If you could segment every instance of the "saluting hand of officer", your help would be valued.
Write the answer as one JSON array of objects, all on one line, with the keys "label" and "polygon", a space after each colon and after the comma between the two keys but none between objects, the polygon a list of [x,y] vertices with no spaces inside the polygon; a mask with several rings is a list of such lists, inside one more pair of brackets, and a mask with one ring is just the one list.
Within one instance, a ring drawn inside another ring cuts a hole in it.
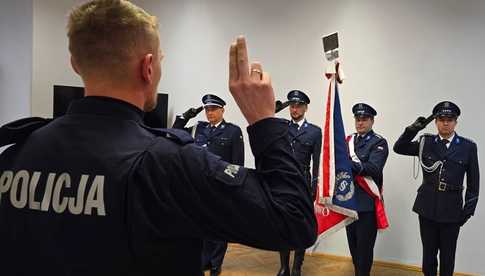
[{"label": "saluting hand of officer", "polygon": [[428,120],[431,118],[426,118],[422,116],[419,116],[414,123],[407,127],[408,130],[417,132],[423,129],[428,125],[431,120]]},{"label": "saluting hand of officer", "polygon": [[229,89],[244,116],[250,125],[260,120],[275,116],[275,99],[270,77],[268,73],[263,71],[261,63],[253,62],[249,67],[246,42],[244,36],[239,36],[235,42],[231,44],[229,58]]},{"label": "saluting hand of officer", "polygon": [[277,113],[284,109],[288,106],[290,105],[290,101],[283,102],[279,100],[278,99],[275,103],[275,113]]},{"label": "saluting hand of officer", "polygon": [[195,117],[203,110],[203,106],[201,106],[197,108],[191,108],[184,112],[182,115],[185,119],[191,119]]}]

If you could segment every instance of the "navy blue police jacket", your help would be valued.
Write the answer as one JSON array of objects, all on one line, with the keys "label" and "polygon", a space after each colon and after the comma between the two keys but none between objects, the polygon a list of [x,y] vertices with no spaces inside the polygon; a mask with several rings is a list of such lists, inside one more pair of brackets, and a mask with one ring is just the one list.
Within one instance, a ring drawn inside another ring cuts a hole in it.
[{"label": "navy blue police jacket", "polygon": [[[389,152],[387,140],[372,130],[360,137],[354,133],[354,149],[355,153],[361,162],[352,161],[352,171],[354,175],[367,176],[371,177],[379,188],[382,189],[383,183],[383,171]],[[359,212],[375,211],[375,206],[374,199],[353,180],[356,187],[355,192],[355,196],[357,204],[356,210]]]},{"label": "navy blue police jacket", "polygon": [[175,128],[184,129],[190,133],[194,133],[194,143],[200,146],[205,147],[211,152],[221,157],[223,161],[243,166],[244,164],[244,145],[242,131],[236,124],[229,123],[224,120],[216,127],[213,130],[209,122],[200,121],[194,126],[185,129],[185,126],[188,121],[178,115],[173,126]]},{"label": "navy blue police jacket", "polygon": [[[425,166],[429,167],[439,161],[443,163],[433,171],[428,171],[423,169],[423,178],[422,183],[417,192],[417,196],[413,207],[413,211],[426,218],[437,222],[448,223],[452,223],[461,222],[465,219],[473,215],[478,201],[479,191],[479,169],[476,144],[470,140],[455,133],[455,135],[448,149],[441,141],[439,135],[424,134],[420,139],[413,141],[418,132],[407,129],[399,138],[394,145],[394,151],[399,154],[414,156],[419,156],[420,142],[423,138],[424,145],[422,149],[422,161]],[[466,185],[465,202],[463,202],[463,185],[465,174],[467,181]]]},{"label": "navy blue police jacket", "polygon": [[[322,134],[321,129],[317,126],[308,122],[305,120],[300,128],[297,128],[291,121],[289,124],[288,136],[290,140],[295,157],[300,163],[305,176],[307,180],[307,187],[314,193],[316,190],[319,174],[319,168],[321,148],[322,138]],[[312,169],[310,166],[310,162],[313,160]]]},{"label": "navy blue police jacket", "polygon": [[102,275],[201,275],[201,255],[202,239],[211,238],[241,243],[255,247],[272,250],[307,247],[316,240],[316,225],[312,203],[303,187],[304,180],[287,139],[287,121],[273,118],[264,119],[248,127],[249,138],[256,163],[256,169],[248,169],[226,162],[203,148],[196,145],[186,132],[178,130],[150,129],[142,124],[142,111],[128,103],[105,97],[87,97],[72,103],[66,115],[52,121],[33,118],[9,124],[0,128],[0,146],[11,144],[0,156],[0,255],[2,275],[49,275],[53,276]]}]

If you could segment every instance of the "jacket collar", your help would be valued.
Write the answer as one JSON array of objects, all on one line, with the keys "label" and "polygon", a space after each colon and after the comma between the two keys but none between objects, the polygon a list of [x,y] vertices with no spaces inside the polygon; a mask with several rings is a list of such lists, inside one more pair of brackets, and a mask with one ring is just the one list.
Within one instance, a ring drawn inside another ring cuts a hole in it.
[{"label": "jacket collar", "polygon": [[119,119],[124,120],[133,120],[137,122],[142,121],[144,113],[141,109],[127,102],[120,100],[108,97],[91,96],[87,96],[79,100],[73,101],[70,105],[67,112],[68,115],[94,115],[110,117]]}]

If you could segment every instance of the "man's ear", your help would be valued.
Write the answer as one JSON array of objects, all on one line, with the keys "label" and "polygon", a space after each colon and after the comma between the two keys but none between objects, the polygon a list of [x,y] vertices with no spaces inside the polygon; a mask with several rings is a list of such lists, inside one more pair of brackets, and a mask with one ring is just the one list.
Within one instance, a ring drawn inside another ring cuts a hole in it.
[{"label": "man's ear", "polygon": [[141,69],[141,74],[144,81],[148,83],[152,83],[153,81],[153,60],[154,62],[153,54],[146,54],[143,59]]},{"label": "man's ear", "polygon": [[76,74],[81,75],[80,72],[79,68],[73,56],[71,54],[70,60],[71,66],[76,73]]}]

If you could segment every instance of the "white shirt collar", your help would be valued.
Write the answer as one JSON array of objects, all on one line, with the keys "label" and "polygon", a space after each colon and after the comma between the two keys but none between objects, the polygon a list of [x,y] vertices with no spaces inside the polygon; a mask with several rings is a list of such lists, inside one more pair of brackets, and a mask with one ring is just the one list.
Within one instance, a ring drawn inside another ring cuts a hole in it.
[{"label": "white shirt collar", "polygon": [[300,129],[306,120],[305,118],[301,119],[300,121],[296,122],[292,119],[292,123],[294,123],[298,124],[298,129]]},{"label": "white shirt collar", "polygon": [[360,137],[362,140],[362,138],[366,138],[368,134],[372,131],[372,129],[367,132],[363,134],[356,133],[356,137]]},{"label": "white shirt collar", "polygon": [[214,126],[216,129],[223,121],[222,119],[220,122],[214,125],[210,124],[211,128],[212,127]]},{"label": "white shirt collar", "polygon": [[[450,142],[446,144],[446,147],[449,148],[451,144],[451,143],[453,140],[455,136],[455,132],[453,132],[452,137],[451,135],[448,139],[447,137],[447,140]],[[438,134],[440,138],[440,140],[446,139],[445,138],[444,138],[440,135]]]}]

